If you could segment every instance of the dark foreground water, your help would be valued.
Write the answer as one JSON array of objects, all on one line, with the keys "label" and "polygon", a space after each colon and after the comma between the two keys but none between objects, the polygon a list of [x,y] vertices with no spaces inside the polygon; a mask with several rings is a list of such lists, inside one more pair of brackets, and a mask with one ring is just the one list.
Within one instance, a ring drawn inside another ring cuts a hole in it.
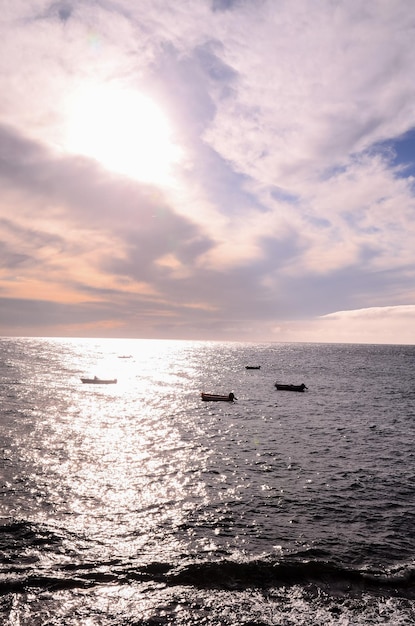
[{"label": "dark foreground water", "polygon": [[[0,560],[0,623],[8,626],[204,624],[231,625],[308,625],[415,624],[415,347],[397,346],[274,344],[236,344],[195,342],[20,339],[0,339],[1,441]],[[236,394],[236,403],[203,403],[200,391]],[[306,393],[276,391],[274,381],[307,383]],[[82,385],[80,376],[118,377],[117,385]],[[245,365],[261,365],[261,370],[246,370]]]}]

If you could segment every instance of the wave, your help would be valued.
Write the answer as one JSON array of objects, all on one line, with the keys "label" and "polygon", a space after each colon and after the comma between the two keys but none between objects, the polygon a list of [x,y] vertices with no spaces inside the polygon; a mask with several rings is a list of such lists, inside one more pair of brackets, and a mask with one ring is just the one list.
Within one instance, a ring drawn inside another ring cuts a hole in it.
[{"label": "wave", "polygon": [[316,561],[304,562],[286,561],[272,562],[261,560],[249,561],[244,563],[228,560],[211,562],[201,562],[177,566],[171,563],[153,562],[139,567],[116,561],[79,564],[69,564],[54,567],[53,571],[42,572],[31,567],[10,568],[8,574],[4,573],[0,582],[0,593],[22,593],[34,588],[46,590],[84,589],[103,584],[130,584],[134,582],[151,582],[168,586],[184,586],[202,589],[235,591],[249,589],[261,589],[296,586],[322,590],[333,596],[339,596],[366,593],[388,597],[400,597],[408,599],[415,599],[415,568],[411,566],[402,567],[392,572],[369,571],[365,569],[347,569],[330,562]]},{"label": "wave", "polygon": [[394,567],[374,569],[367,566],[354,567],[334,561],[330,554],[321,550],[311,549],[301,551],[284,558],[238,559],[225,558],[214,560],[201,560],[170,562],[140,562],[118,558],[102,561],[88,560],[85,552],[75,550],[75,537],[66,531],[27,521],[3,518],[0,522],[0,593],[22,593],[31,588],[50,590],[84,588],[105,584],[126,584],[149,581],[168,586],[189,586],[200,589],[244,590],[249,588],[264,589],[274,587],[287,587],[296,585],[321,589],[333,595],[338,595],[362,592],[415,599],[415,562],[401,562]]},{"label": "wave", "polygon": [[261,560],[257,560],[244,563],[229,561],[222,561],[210,563],[200,563],[188,565],[171,574],[170,581],[179,584],[188,584],[199,587],[243,588],[252,587],[260,588],[299,585],[303,586],[310,585],[324,587],[332,592],[342,593],[342,591],[370,592],[374,593],[379,592],[389,595],[403,595],[408,598],[415,598],[415,568],[411,566],[406,566],[391,572],[369,571],[365,569],[357,569],[345,568],[326,561],[283,561],[273,562]]},{"label": "wave", "polygon": [[57,544],[61,544],[62,537],[53,532],[45,526],[38,524],[22,520],[15,520],[8,522],[3,520],[3,524],[0,527],[0,549],[3,551],[22,551],[26,548],[33,547],[48,546],[52,547]]}]

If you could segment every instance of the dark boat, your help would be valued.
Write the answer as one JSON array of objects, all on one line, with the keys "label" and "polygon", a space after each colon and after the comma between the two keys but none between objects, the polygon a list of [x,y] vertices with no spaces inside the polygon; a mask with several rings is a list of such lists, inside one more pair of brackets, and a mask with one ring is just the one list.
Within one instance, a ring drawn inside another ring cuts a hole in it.
[{"label": "dark boat", "polygon": [[275,387],[279,390],[302,392],[307,389],[308,389],[304,383],[300,384],[301,385],[285,384],[275,382]]},{"label": "dark boat", "polygon": [[117,379],[101,379],[95,376],[93,377],[95,378],[81,378],[82,383],[87,384],[115,384],[117,383]]},{"label": "dark boat", "polygon": [[233,393],[232,392],[227,395],[224,395],[210,394],[202,392],[201,397],[203,401],[223,401],[232,402],[237,399]]},{"label": "dark boat", "polygon": [[245,369],[250,370],[259,370],[261,366],[247,366],[249,365],[245,366]]}]

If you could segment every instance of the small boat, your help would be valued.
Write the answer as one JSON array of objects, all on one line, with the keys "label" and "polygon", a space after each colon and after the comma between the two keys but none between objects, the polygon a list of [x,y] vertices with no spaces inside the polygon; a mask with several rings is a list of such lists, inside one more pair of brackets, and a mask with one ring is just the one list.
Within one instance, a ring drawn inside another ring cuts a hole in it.
[{"label": "small boat", "polygon": [[93,377],[95,378],[81,378],[82,383],[87,384],[115,384],[117,383],[117,379],[102,379],[95,376]]},{"label": "small boat", "polygon": [[233,393],[232,392],[227,395],[224,395],[210,394],[202,392],[201,397],[203,401],[223,401],[232,402],[237,399]]},{"label": "small boat", "polygon": [[247,366],[249,365],[245,366],[245,369],[250,370],[259,370],[261,366]]},{"label": "small boat", "polygon": [[279,390],[302,392],[307,389],[308,389],[304,383],[303,383],[299,385],[288,384],[284,384],[276,382],[275,387]]}]

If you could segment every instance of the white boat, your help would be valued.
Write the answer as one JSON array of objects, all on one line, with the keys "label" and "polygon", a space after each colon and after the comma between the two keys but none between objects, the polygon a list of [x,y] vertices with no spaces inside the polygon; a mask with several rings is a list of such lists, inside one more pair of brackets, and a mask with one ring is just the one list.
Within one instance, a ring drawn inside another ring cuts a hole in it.
[{"label": "white boat", "polygon": [[278,390],[282,390],[299,392],[303,392],[307,389],[308,389],[306,385],[303,383],[299,385],[291,384],[284,384],[276,382],[275,386]]},{"label": "white boat", "polygon": [[232,402],[237,399],[233,393],[232,392],[227,395],[211,394],[202,392],[201,397],[203,401],[223,401]]},{"label": "white boat", "polygon": [[117,383],[117,379],[102,379],[95,376],[93,377],[95,378],[87,378],[81,377],[81,379],[82,383],[87,384],[115,384]]}]

